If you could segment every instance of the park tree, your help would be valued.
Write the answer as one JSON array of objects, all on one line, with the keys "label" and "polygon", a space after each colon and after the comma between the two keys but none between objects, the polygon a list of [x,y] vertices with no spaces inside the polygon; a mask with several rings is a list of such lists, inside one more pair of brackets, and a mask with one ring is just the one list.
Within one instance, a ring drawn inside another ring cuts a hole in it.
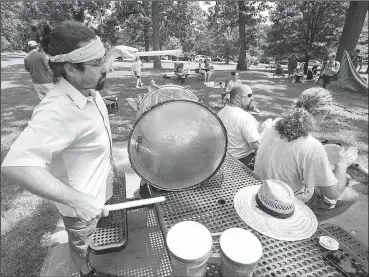
[{"label": "park tree", "polygon": [[[230,34],[235,30],[238,31],[238,52],[238,59],[237,70],[247,70],[247,61],[246,52],[249,46],[256,43],[257,31],[256,26],[265,20],[265,17],[259,13],[263,11],[269,7],[267,3],[258,1],[249,1],[227,2],[217,1],[215,6],[211,10],[209,27],[218,35],[214,35],[214,38],[223,35],[227,38],[228,42],[226,45],[227,48],[231,43],[235,36]],[[235,52],[228,49],[224,49],[224,52]],[[219,28],[215,26],[219,24]]]},{"label": "park tree", "polygon": [[364,23],[368,9],[369,2],[365,1],[351,1],[349,6],[347,10],[345,22],[337,51],[337,60],[341,61],[343,54],[344,49],[351,55],[352,55],[358,43],[361,32],[363,28]]},{"label": "park tree", "polygon": [[23,28],[23,24],[21,19],[19,18],[19,14],[22,9],[22,3],[18,2],[0,2],[1,12],[1,49],[2,51],[6,50],[10,50],[18,48],[23,48],[24,46],[22,34],[17,31],[19,27]]},{"label": "park tree", "polygon": [[[161,39],[160,34],[160,3],[156,1],[152,1],[152,21],[153,31],[152,36],[153,46],[153,50],[156,51],[160,50],[160,43]],[[154,62],[154,68],[162,68],[160,58],[161,57],[157,56],[153,58]]]},{"label": "park tree", "polygon": [[14,50],[16,48],[27,49],[27,41],[31,40],[36,40],[38,36],[39,24],[42,21],[48,21],[52,27],[59,22],[66,20],[75,20],[87,23],[87,16],[92,16],[98,13],[103,14],[105,11],[109,2],[91,1],[36,1],[32,2],[1,2],[2,35],[11,43]]},{"label": "park tree", "polygon": [[268,44],[267,51],[269,55],[285,57],[293,53],[297,54],[304,57],[303,59],[305,63],[304,71],[307,72],[308,62],[312,57],[324,59],[328,51],[337,46],[339,35],[343,26],[345,11],[348,5],[347,2],[320,1],[312,2],[278,2],[275,8],[271,13],[271,20],[273,24],[268,34]]}]

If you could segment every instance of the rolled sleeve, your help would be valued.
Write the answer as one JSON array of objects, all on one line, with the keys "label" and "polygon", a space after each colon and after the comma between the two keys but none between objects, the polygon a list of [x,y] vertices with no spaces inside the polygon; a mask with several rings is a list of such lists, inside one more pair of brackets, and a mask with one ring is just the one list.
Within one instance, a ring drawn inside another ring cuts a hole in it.
[{"label": "rolled sleeve", "polygon": [[260,135],[258,129],[258,122],[253,118],[247,117],[243,122],[241,128],[242,134],[246,141],[249,143],[255,142],[259,140],[260,139]]},{"label": "rolled sleeve", "polygon": [[51,162],[52,158],[71,144],[75,139],[75,134],[71,129],[65,117],[67,116],[58,113],[54,111],[46,110],[45,111],[39,110],[35,110],[31,120],[28,125],[13,144],[10,149],[2,164],[2,167],[15,166],[38,166],[46,168]]},{"label": "rolled sleeve", "polygon": [[[303,178],[308,187],[318,186],[323,187],[333,186],[337,184],[338,181],[333,172],[330,166],[327,155],[324,153],[313,158],[308,160],[305,164],[303,174]],[[325,151],[324,148],[321,150]]]}]

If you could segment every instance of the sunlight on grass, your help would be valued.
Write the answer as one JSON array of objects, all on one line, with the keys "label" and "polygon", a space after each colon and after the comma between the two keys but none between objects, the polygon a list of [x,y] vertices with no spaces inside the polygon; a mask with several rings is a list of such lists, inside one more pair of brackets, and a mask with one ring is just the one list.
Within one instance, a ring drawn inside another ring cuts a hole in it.
[{"label": "sunlight on grass", "polygon": [[[51,234],[55,230],[59,217],[55,206],[51,203],[22,190],[17,186],[9,182],[1,175],[1,200],[2,216],[1,237],[2,257],[1,270],[2,276],[38,276],[47,252],[47,247],[50,243]],[[342,143],[344,147],[354,146],[359,148],[359,162],[368,168],[368,97],[363,95],[345,90],[340,90],[337,86],[333,86],[333,94],[336,105],[327,119],[314,134],[319,140],[327,139]],[[2,63],[1,112],[1,121],[2,125],[1,134],[1,163],[10,147],[31,118],[32,111],[39,101],[33,94],[33,89],[29,75],[21,74],[16,75],[12,72],[21,72],[23,68],[23,59],[16,59]],[[241,72],[240,77],[243,83],[250,85],[253,90],[257,107],[262,111],[262,115],[255,115],[255,118],[261,122],[270,117],[274,118],[279,117],[289,111],[293,102],[304,89],[315,86],[313,83],[301,84],[292,84],[290,79],[284,78],[273,79],[270,72],[260,67],[248,72]],[[118,102],[119,110],[110,117],[113,142],[128,140],[130,127],[134,124],[136,114],[126,102],[126,98],[136,98],[139,93],[147,93],[147,88],[135,89],[135,79],[131,71],[131,64],[124,62],[115,62],[114,71],[107,74],[106,88],[100,93],[104,95],[114,95],[119,98]],[[207,88],[196,76],[187,79],[184,87],[195,93],[200,100],[216,112],[221,109],[221,89]],[[162,70],[153,69],[151,64],[144,63],[142,78],[143,84],[148,84],[149,78],[153,77],[158,85],[172,84],[181,85],[173,79],[163,79],[163,73],[173,73],[173,62],[165,62]],[[224,81],[229,80],[231,71],[235,69],[236,65],[226,65],[216,64],[214,74],[211,81]],[[358,181],[367,184],[368,177],[355,170],[350,169],[349,173]],[[185,68],[196,69],[197,63],[186,63]]]}]

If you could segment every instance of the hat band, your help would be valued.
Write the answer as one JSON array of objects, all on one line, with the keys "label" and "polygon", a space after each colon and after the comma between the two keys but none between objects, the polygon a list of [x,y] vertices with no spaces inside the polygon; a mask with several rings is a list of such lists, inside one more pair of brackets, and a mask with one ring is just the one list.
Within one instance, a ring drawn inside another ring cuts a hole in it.
[{"label": "hat band", "polygon": [[273,210],[270,209],[261,202],[258,196],[258,194],[256,194],[255,200],[256,198],[257,207],[263,211],[264,212],[274,217],[284,219],[289,218],[294,214],[294,210],[286,214],[277,212]]}]

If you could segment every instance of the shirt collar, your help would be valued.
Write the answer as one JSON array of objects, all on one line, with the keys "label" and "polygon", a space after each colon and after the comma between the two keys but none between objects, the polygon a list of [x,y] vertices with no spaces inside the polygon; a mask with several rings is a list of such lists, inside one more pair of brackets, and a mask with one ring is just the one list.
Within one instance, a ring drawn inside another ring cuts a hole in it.
[{"label": "shirt collar", "polygon": [[72,85],[65,79],[61,76],[59,80],[59,85],[60,87],[72,100],[81,110],[84,109],[85,105],[86,105],[87,101],[92,101],[96,96],[96,91],[92,90],[90,90],[90,96],[86,97]]}]

